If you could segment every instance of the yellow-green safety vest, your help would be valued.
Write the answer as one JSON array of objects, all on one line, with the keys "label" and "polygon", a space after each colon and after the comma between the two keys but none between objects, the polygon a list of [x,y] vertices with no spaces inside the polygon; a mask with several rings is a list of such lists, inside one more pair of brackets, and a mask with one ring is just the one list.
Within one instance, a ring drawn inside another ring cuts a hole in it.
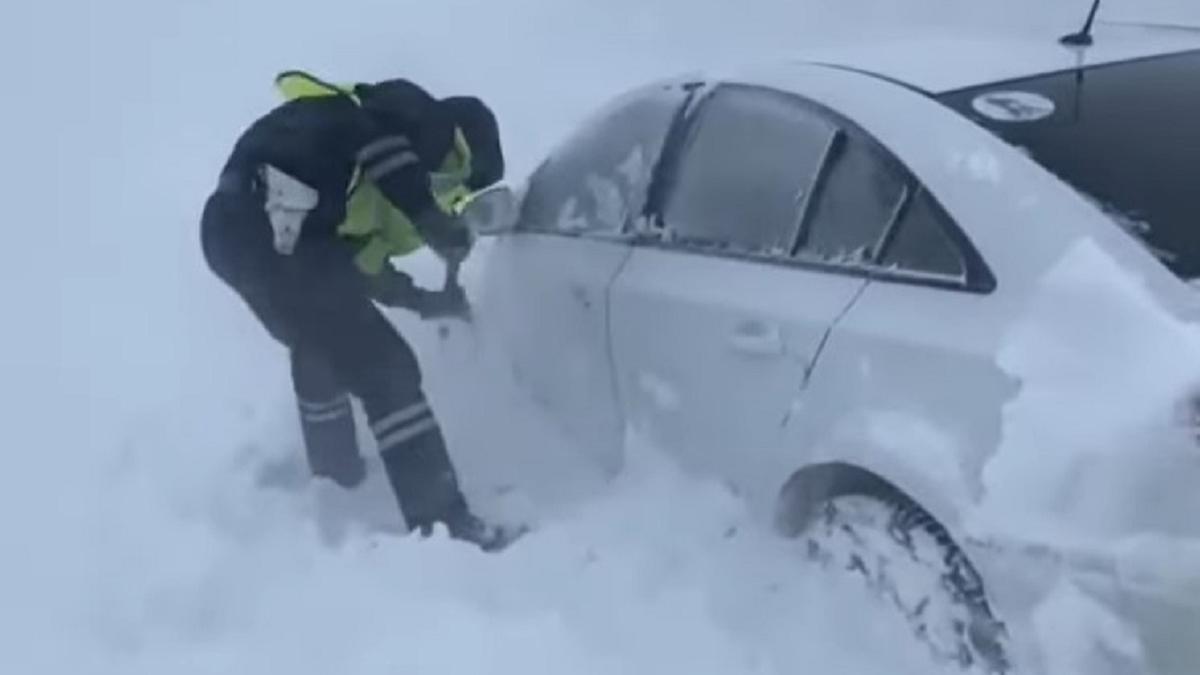
[{"label": "yellow-green safety vest", "polygon": [[[354,261],[361,271],[370,275],[379,274],[390,257],[407,255],[423,246],[424,242],[407,214],[393,205],[370,179],[362,175],[361,168],[356,166],[347,193],[346,219],[337,227],[338,234],[361,242]],[[437,205],[449,214],[459,213],[472,196],[465,183],[470,174],[471,151],[461,130],[456,127],[454,145],[437,172],[430,175],[433,192]],[[329,84],[301,71],[288,71],[276,77],[276,86],[287,101],[309,97],[343,95],[360,104],[352,86]]]}]

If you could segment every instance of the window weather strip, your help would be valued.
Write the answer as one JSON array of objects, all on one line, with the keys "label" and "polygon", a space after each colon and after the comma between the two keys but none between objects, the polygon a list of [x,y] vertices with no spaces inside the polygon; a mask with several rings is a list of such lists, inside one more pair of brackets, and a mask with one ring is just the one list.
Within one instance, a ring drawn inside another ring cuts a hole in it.
[{"label": "window weather strip", "polygon": [[826,184],[834,162],[834,153],[839,151],[847,137],[845,131],[836,127],[829,139],[823,152],[817,172],[813,177],[811,185],[797,214],[797,218],[788,251],[788,257],[795,258],[806,241],[806,227],[809,223],[816,199],[822,192]]}]

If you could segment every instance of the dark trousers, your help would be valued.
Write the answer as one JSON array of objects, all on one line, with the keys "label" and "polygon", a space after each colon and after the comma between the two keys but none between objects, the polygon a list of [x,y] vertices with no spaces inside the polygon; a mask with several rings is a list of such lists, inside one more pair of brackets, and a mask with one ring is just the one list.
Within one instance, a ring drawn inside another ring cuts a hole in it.
[{"label": "dark trousers", "polygon": [[346,485],[355,483],[362,465],[355,441],[349,394],[361,401],[406,522],[413,528],[427,529],[433,522],[445,520],[466,509],[441,431],[422,391],[420,367],[413,351],[367,295],[366,281],[354,265],[348,243],[334,237],[302,239],[291,256],[278,254],[273,247],[271,229],[259,194],[246,183],[223,179],[222,186],[207,200],[201,222],[202,246],[209,268],[241,297],[270,334],[290,349],[293,383],[298,402],[309,462],[314,474],[328,476]]}]

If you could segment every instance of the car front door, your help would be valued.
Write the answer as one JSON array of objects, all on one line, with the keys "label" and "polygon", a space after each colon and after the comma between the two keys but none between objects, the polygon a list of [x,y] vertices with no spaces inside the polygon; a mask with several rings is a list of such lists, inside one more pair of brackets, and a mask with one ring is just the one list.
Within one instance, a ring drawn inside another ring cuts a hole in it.
[{"label": "car front door", "polygon": [[562,431],[606,469],[618,468],[624,425],[617,401],[611,363],[608,294],[611,283],[632,251],[625,233],[630,219],[643,210],[648,185],[666,136],[691,89],[680,85],[654,85],[620,97],[588,120],[532,174],[523,197],[516,230],[495,240],[482,289],[493,311],[516,382]]},{"label": "car front door", "polygon": [[657,237],[635,249],[613,286],[613,340],[621,397],[634,428],[699,470],[713,472],[739,484],[749,471],[774,472],[773,463],[795,462],[795,452],[781,452],[786,422],[804,403],[804,385],[833,326],[869,283],[856,262],[868,255],[904,201],[907,188],[899,175],[875,163],[867,145],[837,121],[803,100],[774,90],[728,84],[716,89],[700,106],[675,150],[651,210]]}]

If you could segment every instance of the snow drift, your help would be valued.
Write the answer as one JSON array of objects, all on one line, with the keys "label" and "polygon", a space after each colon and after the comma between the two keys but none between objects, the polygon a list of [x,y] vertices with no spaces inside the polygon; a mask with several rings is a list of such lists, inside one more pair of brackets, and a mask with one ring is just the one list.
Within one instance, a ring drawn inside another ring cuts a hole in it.
[{"label": "snow drift", "polygon": [[508,555],[489,557],[441,538],[421,543],[357,531],[332,548],[322,542],[308,497],[259,489],[253,475],[264,462],[299,452],[283,354],[202,265],[196,231],[198,212],[234,137],[251,118],[275,102],[269,81],[280,70],[301,66],[339,80],[410,75],[440,92],[474,91],[495,103],[518,175],[590,108],[623,87],[663,74],[911,23],[1017,25],[1046,20],[1075,26],[1077,7],[1015,11],[1010,3],[883,2],[827,3],[764,0],[749,11],[720,2],[569,2],[309,3],[83,3],[64,1],[6,6],[5,69],[11,69],[10,214],[5,272],[5,468],[0,496],[7,545],[0,559],[0,671],[12,673],[611,673],[930,672],[895,620],[872,612],[872,599],[835,576],[801,574],[793,551],[754,524],[721,489],[681,477],[646,448],[616,485],[602,483],[490,381],[479,385],[469,352],[443,349],[428,330],[417,335],[419,351],[470,491],[488,501],[493,486],[520,480],[517,503],[491,504],[536,513],[544,528]]},{"label": "snow drift", "polygon": [[1085,542],[1145,532],[1200,537],[1193,515],[1200,511],[1200,495],[1186,486],[1200,484],[1200,468],[1194,428],[1188,423],[1192,402],[1200,393],[1200,325],[1183,322],[1161,307],[1140,281],[1090,240],[1074,246],[1047,275],[1025,318],[1008,337],[998,365],[1020,382],[1020,394],[1006,406],[1003,442],[986,468],[984,512],[991,517],[990,526],[1053,542]]}]

